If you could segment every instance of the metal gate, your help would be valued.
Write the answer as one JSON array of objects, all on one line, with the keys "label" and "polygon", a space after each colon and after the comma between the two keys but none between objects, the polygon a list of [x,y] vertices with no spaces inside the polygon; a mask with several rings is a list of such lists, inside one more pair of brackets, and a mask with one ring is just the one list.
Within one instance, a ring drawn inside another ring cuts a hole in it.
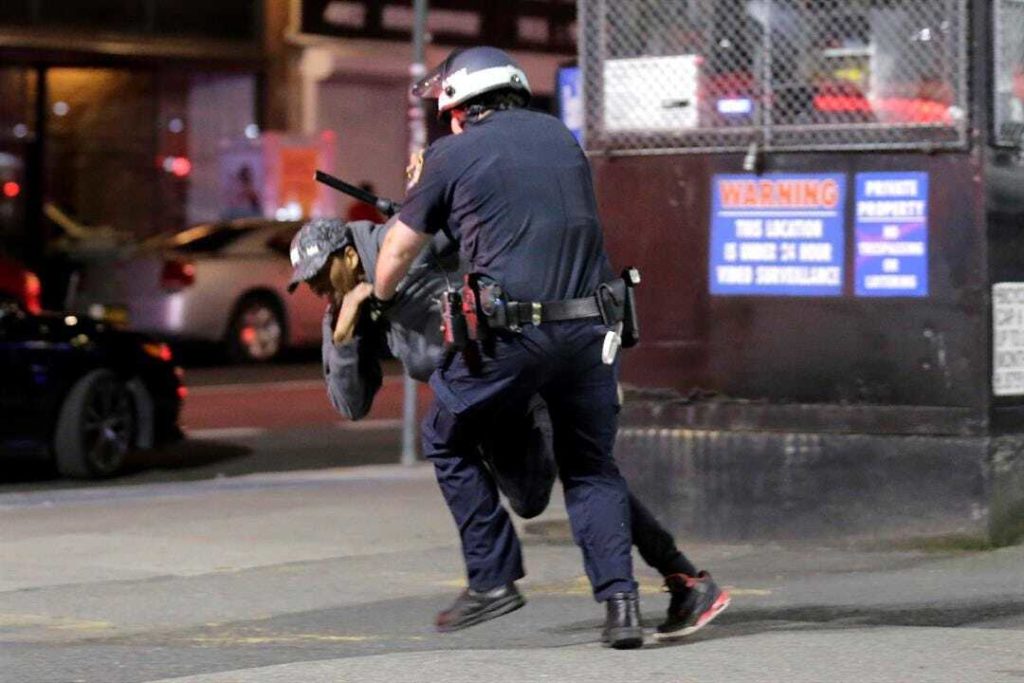
[{"label": "metal gate", "polygon": [[933,149],[966,147],[968,136],[968,52],[967,0],[579,0],[580,50],[585,102],[585,143],[589,151],[610,154],[644,154],[748,150],[753,143],[765,150]]}]

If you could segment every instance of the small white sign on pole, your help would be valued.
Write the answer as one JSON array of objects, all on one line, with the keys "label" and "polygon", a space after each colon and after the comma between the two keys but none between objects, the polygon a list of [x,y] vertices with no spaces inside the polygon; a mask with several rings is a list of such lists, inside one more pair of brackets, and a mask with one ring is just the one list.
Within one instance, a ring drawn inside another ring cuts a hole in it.
[{"label": "small white sign on pole", "polygon": [[1024,283],[1013,282],[995,283],[992,290],[993,351],[993,371],[992,386],[994,396],[1009,396],[1024,395]]},{"label": "small white sign on pole", "polygon": [[609,59],[604,64],[604,127],[607,132],[666,132],[696,127],[698,123],[697,106],[698,56],[694,55],[678,55],[680,56]]}]

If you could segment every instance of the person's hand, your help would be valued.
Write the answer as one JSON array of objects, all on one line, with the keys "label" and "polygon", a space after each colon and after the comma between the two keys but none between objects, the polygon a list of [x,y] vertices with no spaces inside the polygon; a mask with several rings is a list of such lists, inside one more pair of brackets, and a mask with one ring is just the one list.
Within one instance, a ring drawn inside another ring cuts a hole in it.
[{"label": "person's hand", "polygon": [[361,306],[373,292],[373,287],[368,283],[362,282],[349,291],[343,298],[334,328],[333,335],[333,343],[340,344],[349,341],[353,337]]}]

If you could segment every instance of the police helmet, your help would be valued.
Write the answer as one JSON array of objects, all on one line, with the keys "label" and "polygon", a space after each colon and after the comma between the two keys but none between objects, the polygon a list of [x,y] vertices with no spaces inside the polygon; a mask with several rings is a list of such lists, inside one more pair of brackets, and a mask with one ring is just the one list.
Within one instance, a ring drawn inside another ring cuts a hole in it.
[{"label": "police helmet", "polygon": [[504,89],[520,92],[527,98],[532,94],[526,75],[518,63],[503,51],[496,48],[483,46],[454,51],[436,68],[413,86],[413,95],[425,99],[437,99],[439,112],[445,112],[483,93]]}]

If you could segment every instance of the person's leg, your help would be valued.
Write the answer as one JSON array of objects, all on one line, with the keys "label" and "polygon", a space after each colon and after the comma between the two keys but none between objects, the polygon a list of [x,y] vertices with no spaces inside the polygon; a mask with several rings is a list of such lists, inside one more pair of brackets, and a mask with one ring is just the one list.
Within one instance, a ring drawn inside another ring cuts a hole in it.
[{"label": "person's leg", "polygon": [[707,572],[700,571],[678,549],[672,537],[634,495],[630,493],[631,519],[634,543],[644,560],[665,577],[665,585],[671,596],[666,618],[657,628],[655,638],[662,639],[676,638],[691,634],[708,624],[729,605],[730,595],[716,584]]},{"label": "person's leg", "polygon": [[672,535],[663,527],[631,491],[629,497],[631,528],[633,542],[644,561],[664,576],[675,574],[697,576],[698,570],[678,548]]},{"label": "person's leg", "polygon": [[480,457],[481,433],[493,424],[493,416],[504,405],[522,405],[534,390],[529,385],[532,357],[516,340],[497,339],[491,347],[491,352],[477,357],[471,367],[465,356],[457,356],[433,373],[430,383],[435,393],[435,400],[422,425],[423,450],[426,457],[434,464],[436,476],[460,533],[469,586],[450,607],[438,614],[436,625],[440,631],[450,631],[468,627],[517,609],[526,602],[513,583],[524,575],[520,546],[510,519],[501,504],[494,480]]},{"label": "person's leg", "polygon": [[535,395],[524,405],[511,406],[501,411],[485,429],[481,444],[481,452],[502,494],[506,496],[513,511],[525,520],[536,517],[546,509],[557,473],[552,446],[551,424],[546,405],[539,396]]},{"label": "person's leg", "polygon": [[591,345],[574,359],[574,367],[552,379],[540,393],[548,405],[553,429],[553,445],[574,537],[582,551],[584,563],[596,600],[605,601],[615,594],[636,592],[632,568],[628,491],[612,455],[617,426],[618,409],[614,368],[601,363],[599,343],[596,349]]},{"label": "person's leg", "polygon": [[575,540],[582,550],[584,563],[596,600],[604,602],[607,614],[601,640],[613,648],[626,649],[641,647],[643,640],[636,583],[633,577],[628,490],[612,456],[617,427],[618,410],[616,368],[601,362],[601,338],[593,325],[568,331],[561,368],[541,392],[549,408],[553,430],[554,450]]},{"label": "person's leg", "polygon": [[494,481],[480,460],[471,427],[435,399],[422,422],[422,439],[424,456],[434,465],[437,480],[460,534],[469,587],[481,593],[513,582],[524,576],[520,544],[507,513],[501,505]]}]

